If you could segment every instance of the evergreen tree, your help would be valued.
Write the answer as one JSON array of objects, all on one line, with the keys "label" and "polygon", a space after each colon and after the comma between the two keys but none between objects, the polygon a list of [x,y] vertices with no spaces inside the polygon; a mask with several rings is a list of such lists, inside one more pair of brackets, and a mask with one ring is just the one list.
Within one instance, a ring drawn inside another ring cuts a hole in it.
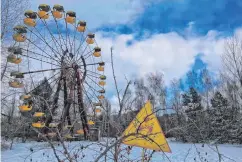
[{"label": "evergreen tree", "polygon": [[[48,81],[47,78],[44,78],[40,83],[34,90],[32,93],[35,97],[35,101],[34,101],[36,104],[34,106],[35,111],[39,111],[47,113],[49,112],[48,107],[50,104],[50,100],[49,100],[51,96],[52,92],[52,90],[51,86]],[[47,102],[48,104],[48,105],[46,104]]]},{"label": "evergreen tree", "polygon": [[236,136],[237,141],[235,142],[239,142],[237,143],[242,144],[242,113],[239,114],[238,123],[238,127],[237,138]]},{"label": "evergreen tree", "polygon": [[[186,106],[186,110],[185,111],[186,113],[190,113],[202,110],[203,108],[201,104],[201,98],[197,91],[192,87],[191,87],[188,93],[183,95],[183,106]],[[194,117],[193,115],[192,118]],[[196,115],[195,113],[194,115]]]},{"label": "evergreen tree", "polygon": [[211,122],[210,139],[215,140],[216,140],[217,143],[223,143],[228,141],[229,135],[229,131],[231,123],[231,112],[229,108],[228,107],[228,102],[226,98],[224,98],[220,92],[216,92],[212,99],[211,98],[211,103],[212,107],[210,111],[209,112],[210,120]]},{"label": "evergreen tree", "polygon": [[231,117],[230,119],[232,119],[231,122],[228,132],[228,142],[231,143],[237,143],[242,144],[242,121],[241,114],[240,112],[237,116],[237,118],[235,119]]},{"label": "evergreen tree", "polygon": [[202,136],[203,134],[202,129],[203,131],[203,117],[204,119],[203,108],[201,102],[201,98],[197,92],[192,86],[189,91],[185,94],[183,96],[183,106],[185,107],[185,111],[187,118],[187,129],[186,133],[188,133],[184,136],[186,136],[187,141],[192,142],[201,142],[203,138]]}]

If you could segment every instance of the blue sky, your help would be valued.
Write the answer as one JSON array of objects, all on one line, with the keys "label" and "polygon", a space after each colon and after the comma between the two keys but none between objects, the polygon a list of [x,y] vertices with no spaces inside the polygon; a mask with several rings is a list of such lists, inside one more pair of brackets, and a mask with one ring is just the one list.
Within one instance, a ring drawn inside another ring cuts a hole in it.
[{"label": "blue sky", "polygon": [[232,30],[241,26],[242,5],[242,1],[238,0],[178,0],[159,0],[157,1],[150,1],[150,3],[143,4],[143,12],[136,14],[135,19],[127,24],[108,26],[102,26],[99,30],[114,31],[121,33],[128,33],[137,32],[141,34],[145,31],[149,32],[150,34],[165,33],[174,31],[184,35],[184,29],[186,29],[189,25],[193,24],[193,31],[197,34],[205,35],[209,30],[214,30],[231,33],[231,29]]},{"label": "blue sky", "polygon": [[109,77],[107,89],[114,103],[117,99],[113,94],[113,85],[111,76],[110,57],[110,46],[114,47],[114,59],[118,81],[123,89],[126,82],[124,75],[129,79],[141,76],[145,76],[146,73],[157,71],[164,72],[166,84],[169,85],[170,80],[184,78],[187,72],[191,70],[205,67],[214,75],[218,74],[221,67],[221,56],[223,52],[224,44],[224,40],[228,37],[237,34],[241,35],[242,31],[242,0],[125,0],[104,0],[100,1],[94,0],[55,0],[51,1],[47,0],[36,0],[32,2],[32,7],[37,9],[38,3],[46,3],[52,5],[58,3],[64,5],[66,10],[73,10],[77,12],[77,17],[81,20],[86,20],[90,29],[96,32],[98,44],[102,47],[103,57],[107,64],[107,76]]}]

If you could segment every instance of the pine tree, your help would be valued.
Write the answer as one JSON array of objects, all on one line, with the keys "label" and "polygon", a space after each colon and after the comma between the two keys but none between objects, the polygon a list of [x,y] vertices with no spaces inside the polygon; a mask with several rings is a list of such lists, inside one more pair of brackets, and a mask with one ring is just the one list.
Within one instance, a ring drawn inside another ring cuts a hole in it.
[{"label": "pine tree", "polygon": [[197,92],[193,87],[191,87],[188,93],[184,94],[183,97],[183,106],[185,106],[186,107],[185,112],[187,116],[187,133],[186,135],[187,141],[192,142],[201,142],[203,138],[202,136],[203,132],[202,133],[203,128],[203,124],[202,126],[204,116],[203,113],[203,108],[201,102],[201,98]]},{"label": "pine tree", "polygon": [[237,143],[242,144],[242,113],[239,114],[238,123],[238,125],[239,129],[238,127],[237,137],[237,141],[235,142],[239,142]]},{"label": "pine tree", "polygon": [[228,102],[226,98],[224,98],[220,92],[216,92],[212,99],[211,98],[211,103],[212,107],[209,114],[211,123],[210,138],[218,143],[223,143],[228,141],[229,135],[229,131],[231,124],[231,112],[229,108],[228,107]]},{"label": "pine tree", "polygon": [[[37,103],[37,105],[38,106],[34,107],[35,111],[41,111],[47,113],[49,112],[48,106],[50,105],[50,100],[49,100],[51,96],[52,92],[52,90],[51,86],[48,81],[47,78],[44,78],[44,81],[43,79],[37,87],[36,87],[32,93],[32,94],[37,97],[36,98],[35,103]],[[49,105],[45,104],[48,103]]]},{"label": "pine tree", "polygon": [[237,143],[242,144],[242,120],[241,115],[242,115],[240,112],[235,119],[231,117],[230,120],[231,118],[231,123],[229,128],[228,131],[228,138],[229,136],[228,141],[230,143]]}]

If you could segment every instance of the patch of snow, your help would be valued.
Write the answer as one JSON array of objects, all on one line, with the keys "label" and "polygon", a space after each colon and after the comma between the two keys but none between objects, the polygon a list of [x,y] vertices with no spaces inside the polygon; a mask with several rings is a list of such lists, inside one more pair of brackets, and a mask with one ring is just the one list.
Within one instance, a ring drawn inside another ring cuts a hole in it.
[{"label": "patch of snow", "polygon": [[[172,151],[172,153],[155,152],[152,158],[151,162],[169,162],[167,161],[176,162],[189,162],[202,161],[213,162],[218,162],[219,157],[215,146],[206,144],[186,144],[178,142],[174,142],[173,140],[168,140]],[[21,162],[28,161],[39,162],[46,162],[50,161],[53,162],[57,161],[54,156],[53,151],[50,147],[48,143],[44,142],[30,142],[26,143],[15,143],[12,150],[2,150],[2,162]],[[99,143],[83,141],[76,141],[74,142],[66,142],[67,147],[69,152],[70,150],[74,155],[78,150],[78,161],[92,162],[99,155],[103,152],[105,148],[101,145],[105,145],[105,141]],[[242,145],[235,145],[223,144],[217,146],[222,158],[222,162],[242,162]],[[142,149],[137,147],[133,147],[129,156],[125,151],[120,152],[125,156],[136,161],[141,159]],[[61,159],[64,159],[63,148],[56,143],[55,146],[56,146],[57,154],[60,155]],[[108,151],[108,156],[112,158],[112,153]],[[81,150],[81,146],[88,147]],[[122,145],[121,148],[126,148],[126,145]],[[109,159],[110,162],[114,160]],[[152,151],[146,151],[149,153]],[[109,139],[109,144],[111,143]],[[31,148],[33,149],[31,153]]]}]

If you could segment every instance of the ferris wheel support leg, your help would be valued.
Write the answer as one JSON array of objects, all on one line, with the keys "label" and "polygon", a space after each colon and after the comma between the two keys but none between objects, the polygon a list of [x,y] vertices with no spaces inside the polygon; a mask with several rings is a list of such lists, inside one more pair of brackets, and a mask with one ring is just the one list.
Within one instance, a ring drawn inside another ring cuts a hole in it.
[{"label": "ferris wheel support leg", "polygon": [[[70,112],[71,103],[72,99],[70,98],[68,98],[67,94],[67,90],[66,81],[65,79],[64,86],[65,90],[64,88],[65,94],[65,99],[66,103],[65,101],[66,116],[68,125],[72,125],[71,121]],[[73,134],[73,129],[71,126],[70,132]]]},{"label": "ferris wheel support leg", "polygon": [[[70,108],[72,100],[71,98],[71,94],[70,93],[70,98],[68,98],[67,90],[66,79],[67,78],[63,78],[64,84],[64,108],[63,112],[64,111],[61,118],[61,124],[60,129],[62,129],[63,125],[64,124],[66,119],[67,119],[68,125],[72,125],[70,115]],[[73,127],[72,129],[71,127],[70,131],[73,135]]]},{"label": "ferris wheel support leg", "polygon": [[[60,93],[61,87],[61,82],[62,78],[61,80],[63,74],[61,72],[60,77],[57,87],[56,91],[54,95],[53,106],[50,111],[51,111],[51,113],[51,114],[49,114],[46,118],[45,126],[46,124],[47,128],[51,122],[53,118],[52,119],[52,115],[50,115],[54,113],[58,107],[59,91]],[[48,129],[44,129],[44,133],[47,133]]]},{"label": "ferris wheel support leg", "polygon": [[89,128],[87,122],[87,117],[86,113],[84,109],[84,105],[83,98],[81,82],[82,82],[80,78],[80,74],[78,70],[78,65],[77,67],[76,65],[75,70],[77,81],[77,86],[78,102],[78,107],[81,119],[84,132],[84,136],[85,140],[88,140],[89,130]]}]

